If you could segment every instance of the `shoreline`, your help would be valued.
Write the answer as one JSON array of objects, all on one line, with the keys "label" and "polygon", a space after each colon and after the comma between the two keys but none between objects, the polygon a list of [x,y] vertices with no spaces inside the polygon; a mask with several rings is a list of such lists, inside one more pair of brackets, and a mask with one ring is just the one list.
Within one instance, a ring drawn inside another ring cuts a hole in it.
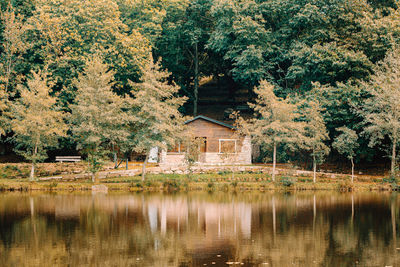
[{"label": "shoreline", "polygon": [[272,182],[269,174],[263,173],[244,172],[236,173],[233,178],[232,173],[226,172],[206,173],[193,174],[189,177],[185,174],[148,174],[143,183],[140,176],[121,176],[98,179],[97,183],[92,183],[89,179],[73,180],[40,180],[32,182],[25,179],[0,179],[0,191],[34,191],[53,192],[98,191],[91,186],[105,185],[107,191],[136,192],[170,192],[201,191],[244,192],[255,191],[259,192],[270,191],[294,192],[299,191],[330,191],[343,192],[390,191],[398,191],[400,188],[395,184],[390,183],[383,178],[367,180],[364,179],[360,181],[357,178],[353,184],[348,176],[334,178],[324,177],[319,177],[316,183],[312,183],[312,177],[301,177],[285,175],[277,175],[276,182]]}]

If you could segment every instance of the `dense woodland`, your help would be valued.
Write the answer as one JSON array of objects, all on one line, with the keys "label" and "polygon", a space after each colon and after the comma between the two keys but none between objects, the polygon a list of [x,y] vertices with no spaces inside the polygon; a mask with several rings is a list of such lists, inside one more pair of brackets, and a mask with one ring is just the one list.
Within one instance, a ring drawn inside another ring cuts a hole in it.
[{"label": "dense woodland", "polygon": [[249,88],[250,107],[254,112],[253,119],[244,119],[236,112],[236,124],[240,130],[253,136],[253,141],[263,146],[266,161],[312,160],[314,171],[325,159],[347,161],[353,165],[374,160],[392,162],[391,171],[396,171],[397,146],[400,138],[400,10],[396,0],[96,0],[0,0],[1,13],[0,36],[0,131],[3,143],[11,144],[16,152],[34,163],[45,160],[49,151],[78,151],[86,155],[93,172],[99,169],[103,158],[115,154],[116,147],[123,152],[134,151],[147,155],[152,146],[166,147],[174,143],[182,131],[185,116],[197,115],[200,80],[205,77],[211,77],[234,88]]}]

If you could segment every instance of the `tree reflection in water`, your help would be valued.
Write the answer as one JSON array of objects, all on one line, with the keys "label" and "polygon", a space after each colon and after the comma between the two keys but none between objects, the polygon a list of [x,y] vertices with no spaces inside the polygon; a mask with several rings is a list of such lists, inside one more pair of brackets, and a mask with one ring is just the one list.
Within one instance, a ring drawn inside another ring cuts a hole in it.
[{"label": "tree reflection in water", "polygon": [[397,221],[399,202],[398,194],[368,193],[350,194],[328,193],[285,193],[252,193],[230,194],[226,193],[148,194],[40,194],[4,193],[0,195],[0,266],[197,266],[227,266],[225,262],[239,262],[247,266],[257,266],[265,262],[272,266],[373,266],[400,266],[400,260],[397,241]]}]

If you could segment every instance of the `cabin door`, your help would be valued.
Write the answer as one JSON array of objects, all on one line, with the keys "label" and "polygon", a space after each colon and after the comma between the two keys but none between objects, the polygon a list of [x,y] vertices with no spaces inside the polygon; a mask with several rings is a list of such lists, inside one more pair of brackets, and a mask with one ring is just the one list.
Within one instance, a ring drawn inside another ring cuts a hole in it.
[{"label": "cabin door", "polygon": [[201,140],[199,142],[199,152],[197,160],[199,162],[204,162],[205,160],[205,154],[203,154],[207,152],[207,138],[205,137],[199,137],[195,139]]}]

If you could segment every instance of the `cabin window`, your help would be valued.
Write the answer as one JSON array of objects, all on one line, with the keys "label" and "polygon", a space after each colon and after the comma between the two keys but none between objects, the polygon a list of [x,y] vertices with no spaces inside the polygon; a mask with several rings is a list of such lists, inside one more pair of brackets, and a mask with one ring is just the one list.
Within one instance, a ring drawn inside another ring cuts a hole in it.
[{"label": "cabin window", "polygon": [[236,139],[220,139],[219,142],[219,153],[236,153],[237,151],[237,144]]},{"label": "cabin window", "polygon": [[183,153],[185,152],[185,148],[183,144],[179,142],[175,144],[175,146],[169,148],[167,152],[170,153]]}]

